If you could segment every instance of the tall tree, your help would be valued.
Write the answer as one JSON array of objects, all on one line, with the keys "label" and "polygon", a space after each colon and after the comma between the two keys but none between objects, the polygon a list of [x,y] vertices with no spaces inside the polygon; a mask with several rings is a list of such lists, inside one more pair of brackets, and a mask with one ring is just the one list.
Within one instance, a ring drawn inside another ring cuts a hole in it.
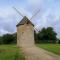
[{"label": "tall tree", "polygon": [[57,39],[56,35],[58,34],[52,29],[54,28],[50,27],[47,27],[49,28],[44,28],[40,31],[39,32],[37,35],[38,41],[39,42],[51,42],[55,43]]}]

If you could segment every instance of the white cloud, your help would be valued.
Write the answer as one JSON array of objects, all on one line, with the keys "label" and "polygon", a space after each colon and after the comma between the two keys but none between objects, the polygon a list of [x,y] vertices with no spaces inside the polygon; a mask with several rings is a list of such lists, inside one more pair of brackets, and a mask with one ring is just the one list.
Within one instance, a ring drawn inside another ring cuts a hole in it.
[{"label": "white cloud", "polygon": [[9,8],[4,8],[6,9],[2,8],[2,10],[0,7],[0,17],[5,18],[9,16],[9,15],[13,15],[14,14],[15,15],[16,14],[12,8],[13,7]]},{"label": "white cloud", "polygon": [[[19,21],[20,23],[20,21],[22,18],[12,7],[11,8],[7,8],[3,9],[5,8],[1,9],[0,10],[0,35],[7,33],[11,33],[16,32],[16,26]],[[17,9],[25,16],[28,16],[29,19],[31,16],[31,14],[27,11],[22,8],[21,9]]]},{"label": "white cloud", "polygon": [[37,4],[41,4],[43,0],[27,0],[29,4],[35,5],[36,7]]},{"label": "white cloud", "polygon": [[7,33],[10,33],[8,32],[12,33],[16,31],[17,18],[17,14],[15,12],[12,8],[4,8],[6,9],[2,8],[4,9],[0,9],[0,35]]},{"label": "white cloud", "polygon": [[5,33],[10,33],[10,32],[3,30],[5,29],[0,29],[0,35],[7,34]]},{"label": "white cloud", "polygon": [[19,8],[21,9],[18,9],[20,13],[24,16],[28,16],[26,17],[30,18],[32,14],[27,10],[23,8]]}]

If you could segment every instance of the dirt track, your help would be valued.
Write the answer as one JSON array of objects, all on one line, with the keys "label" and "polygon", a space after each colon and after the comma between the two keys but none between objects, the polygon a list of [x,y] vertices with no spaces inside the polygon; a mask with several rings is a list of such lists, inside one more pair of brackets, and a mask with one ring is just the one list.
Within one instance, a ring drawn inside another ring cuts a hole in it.
[{"label": "dirt track", "polygon": [[27,47],[25,46],[22,47],[22,51],[25,58],[25,60],[60,60],[60,56],[54,54],[50,52],[48,52],[42,49],[37,47],[34,45],[29,47],[27,44]]}]

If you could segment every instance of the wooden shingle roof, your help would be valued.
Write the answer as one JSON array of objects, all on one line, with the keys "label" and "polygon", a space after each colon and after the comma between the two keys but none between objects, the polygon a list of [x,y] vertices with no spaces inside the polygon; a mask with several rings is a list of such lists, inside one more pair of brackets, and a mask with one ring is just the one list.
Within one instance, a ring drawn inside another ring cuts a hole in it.
[{"label": "wooden shingle roof", "polygon": [[34,27],[34,25],[26,16],[15,26],[19,27],[17,26],[23,25],[28,22],[32,24]]}]

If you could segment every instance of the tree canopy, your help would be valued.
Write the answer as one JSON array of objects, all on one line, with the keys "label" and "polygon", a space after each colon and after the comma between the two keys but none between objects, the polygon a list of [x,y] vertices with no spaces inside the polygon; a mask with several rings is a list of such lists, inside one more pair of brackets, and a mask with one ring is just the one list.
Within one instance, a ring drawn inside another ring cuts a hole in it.
[{"label": "tree canopy", "polygon": [[40,42],[50,42],[51,44],[51,42],[55,43],[57,39],[56,35],[58,34],[52,29],[54,28],[51,27],[47,27],[49,28],[44,28],[36,34],[35,35],[36,39],[34,40],[39,43]]},{"label": "tree canopy", "polygon": [[4,35],[0,37],[0,44],[15,44],[17,41],[17,34],[15,33],[13,34],[4,34]]}]

